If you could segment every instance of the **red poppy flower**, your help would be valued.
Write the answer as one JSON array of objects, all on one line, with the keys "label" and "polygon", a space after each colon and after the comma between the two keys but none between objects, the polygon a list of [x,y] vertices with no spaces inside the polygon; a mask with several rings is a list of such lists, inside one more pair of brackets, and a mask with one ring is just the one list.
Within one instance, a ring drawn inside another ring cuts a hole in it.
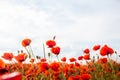
[{"label": "red poppy flower", "polygon": [[93,48],[94,51],[96,51],[100,49],[100,45],[95,45]]},{"label": "red poppy flower", "polygon": [[38,64],[41,72],[44,72],[49,69],[49,64],[45,62],[40,63]]},{"label": "red poppy flower", "polygon": [[53,40],[48,40],[46,43],[46,46],[47,44],[48,48],[51,48],[55,46],[56,44],[57,43]]},{"label": "red poppy flower", "polygon": [[5,64],[3,60],[1,58],[0,61],[0,68],[4,68],[5,66]]},{"label": "red poppy flower", "polygon": [[106,63],[107,62],[107,58],[102,58],[100,59],[102,63]]},{"label": "red poppy flower", "polygon": [[77,60],[74,58],[70,58],[70,60],[69,58],[70,62],[75,62]]},{"label": "red poppy flower", "polygon": [[110,54],[111,56],[114,52],[114,50],[106,45],[104,45],[100,50],[100,55],[103,56]]},{"label": "red poppy flower", "polygon": [[81,77],[82,80],[90,80],[91,76],[92,75],[85,73],[87,74],[82,74]]},{"label": "red poppy flower", "polygon": [[78,75],[74,76],[71,76],[67,79],[70,80],[80,80],[80,76]]},{"label": "red poppy flower", "polygon": [[79,56],[78,59],[78,60],[82,60],[83,58],[83,56]]},{"label": "red poppy flower", "polygon": [[100,51],[100,55],[103,56],[107,55],[107,46],[106,48],[105,46],[101,48]]},{"label": "red poppy flower", "polygon": [[60,47],[56,46],[58,47],[55,47],[51,48],[51,52],[56,55],[58,55],[60,52]]},{"label": "red poppy flower", "polygon": [[87,48],[87,50],[86,48],[83,52],[87,54],[91,51]]},{"label": "red poppy flower", "polygon": [[22,62],[26,60],[27,56],[27,54],[25,53],[20,53],[22,54],[17,54],[19,55],[15,56],[15,58],[18,62]]},{"label": "red poppy flower", "polygon": [[5,52],[2,57],[3,58],[7,60],[11,61],[13,57],[13,54],[11,53]]},{"label": "red poppy flower", "polygon": [[50,65],[50,68],[54,71],[58,71],[60,66],[60,63],[56,62],[52,62]]},{"label": "red poppy flower", "polygon": [[108,54],[112,55],[114,52],[114,50],[112,48],[108,47],[107,50],[108,50]]},{"label": "red poppy flower", "polygon": [[22,46],[25,47],[30,45],[31,41],[31,40],[27,38],[23,40],[22,41]]},{"label": "red poppy flower", "polygon": [[43,58],[42,57],[41,62],[46,62],[46,60],[47,59]]},{"label": "red poppy flower", "polygon": [[0,80],[22,80],[22,74],[18,72],[14,72],[9,74],[5,74],[1,76],[0,75]]},{"label": "red poppy flower", "polygon": [[75,61],[75,66],[78,67],[80,67],[80,63],[76,62]]},{"label": "red poppy flower", "polygon": [[72,68],[76,65],[73,63],[71,63],[67,66],[69,66],[69,68],[74,69]]},{"label": "red poppy flower", "polygon": [[32,63],[34,63],[35,59],[31,58],[30,61]]},{"label": "red poppy flower", "polygon": [[66,62],[66,57],[64,57],[60,59],[62,60],[60,61]]},{"label": "red poppy flower", "polygon": [[86,60],[90,60],[90,54],[87,54],[82,57]]}]

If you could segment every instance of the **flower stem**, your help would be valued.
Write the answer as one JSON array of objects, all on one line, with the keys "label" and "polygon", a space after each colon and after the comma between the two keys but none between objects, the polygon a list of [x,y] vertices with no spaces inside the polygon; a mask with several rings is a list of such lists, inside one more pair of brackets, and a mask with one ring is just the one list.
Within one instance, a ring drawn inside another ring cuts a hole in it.
[{"label": "flower stem", "polygon": [[44,57],[46,60],[45,51],[45,47],[43,43],[43,49]]},{"label": "flower stem", "polygon": [[35,60],[35,57],[31,46],[29,44],[29,50],[31,54],[34,58]]},{"label": "flower stem", "polygon": [[27,52],[29,56],[30,59],[31,57],[31,55],[28,49],[25,47],[25,49]]}]

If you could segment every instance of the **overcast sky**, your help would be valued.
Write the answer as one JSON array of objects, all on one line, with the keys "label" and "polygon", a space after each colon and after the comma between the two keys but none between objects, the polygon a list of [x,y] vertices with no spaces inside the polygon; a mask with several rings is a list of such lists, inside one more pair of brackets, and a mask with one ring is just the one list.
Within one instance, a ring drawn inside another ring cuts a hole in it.
[{"label": "overcast sky", "polygon": [[31,45],[35,54],[38,55],[43,56],[42,45],[42,44],[46,42],[46,40],[52,39],[53,36],[56,35],[56,39],[57,45],[61,47],[61,51],[60,56],[72,57],[76,57],[83,54],[82,51],[83,49],[88,48],[92,49],[93,46],[97,44],[103,45],[106,44],[113,48],[120,53],[120,0],[0,0],[0,55],[4,52],[12,52],[16,54],[18,49],[19,50],[24,49],[21,45],[21,43],[22,39],[26,38],[26,37],[31,39],[32,40],[32,44]]}]

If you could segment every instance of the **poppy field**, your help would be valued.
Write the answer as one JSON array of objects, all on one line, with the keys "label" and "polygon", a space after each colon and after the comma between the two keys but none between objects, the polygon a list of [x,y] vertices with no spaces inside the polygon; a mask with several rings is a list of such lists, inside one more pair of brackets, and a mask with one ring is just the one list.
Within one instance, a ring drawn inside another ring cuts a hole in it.
[{"label": "poppy field", "polygon": [[[1,57],[0,60],[0,80],[120,80],[120,63],[116,60],[120,59],[120,55],[112,48],[108,45],[107,44],[103,45],[98,45],[100,44],[94,45],[93,44],[92,51],[95,52],[96,52],[97,56],[95,56],[91,57],[91,51],[89,48],[85,48],[83,51],[83,55],[79,55],[78,57],[74,57],[68,58],[65,56],[64,56],[61,58],[59,58],[60,52],[62,48],[59,45],[58,47],[56,40],[55,42],[55,37],[52,38],[54,39],[48,40],[47,39],[45,44],[43,44],[43,52],[44,56],[43,57],[39,56],[36,56],[31,47],[31,44],[32,40],[28,38],[26,38],[21,41],[21,45],[24,47],[25,51],[22,50],[17,52],[19,53],[16,55],[10,52],[4,52]],[[46,45],[50,52],[46,53],[45,51],[45,47]],[[116,56],[115,58],[117,59],[113,60],[111,57],[114,55]],[[55,56],[57,60],[53,60],[51,56]],[[7,64],[5,61],[5,60],[9,62]],[[83,60],[85,63],[84,65],[82,62]],[[46,59],[46,55],[48,55],[47,57]]]}]

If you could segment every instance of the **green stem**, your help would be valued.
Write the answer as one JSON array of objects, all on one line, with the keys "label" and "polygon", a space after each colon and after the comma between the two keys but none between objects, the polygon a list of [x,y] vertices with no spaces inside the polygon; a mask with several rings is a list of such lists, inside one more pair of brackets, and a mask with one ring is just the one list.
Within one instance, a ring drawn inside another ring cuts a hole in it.
[{"label": "green stem", "polygon": [[111,67],[112,69],[112,73],[114,76],[115,78],[115,72],[111,59],[108,54],[108,59]]},{"label": "green stem", "polygon": [[46,60],[45,51],[45,47],[43,43],[43,49],[44,57]]},{"label": "green stem", "polygon": [[52,55],[49,51],[48,55],[49,59],[49,63],[53,62],[52,61]]},{"label": "green stem", "polygon": [[31,57],[31,55],[28,49],[25,47],[25,49],[27,52],[29,56],[30,59]]},{"label": "green stem", "polygon": [[31,54],[34,58],[35,60],[35,55],[34,54],[31,46],[29,44],[28,48],[29,46],[29,52],[30,50]]},{"label": "green stem", "polygon": [[49,63],[51,62],[51,58],[50,60],[51,56],[51,53],[48,53]]},{"label": "green stem", "polygon": [[24,68],[22,63],[22,80],[24,80]]},{"label": "green stem", "polygon": [[116,57],[116,61],[117,63],[118,57],[117,52],[115,50]]}]

